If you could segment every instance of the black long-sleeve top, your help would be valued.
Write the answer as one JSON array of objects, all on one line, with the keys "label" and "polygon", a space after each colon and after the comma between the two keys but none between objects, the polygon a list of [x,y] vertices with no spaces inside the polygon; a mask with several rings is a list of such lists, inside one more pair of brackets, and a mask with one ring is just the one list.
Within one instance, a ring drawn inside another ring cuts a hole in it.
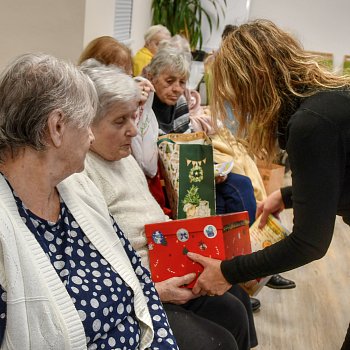
[{"label": "black long-sleeve top", "polygon": [[286,208],[294,208],[294,225],[292,233],[285,239],[261,251],[243,256],[239,256],[221,263],[221,270],[226,279],[232,284],[289,270],[304,265],[325,255],[332,239],[336,215],[342,216],[344,221],[350,225],[350,92],[339,90],[326,90],[298,101],[297,105],[293,112],[287,116],[282,116],[279,128],[280,135],[279,140],[280,144],[285,143],[292,172],[292,187],[282,188],[282,197]]}]

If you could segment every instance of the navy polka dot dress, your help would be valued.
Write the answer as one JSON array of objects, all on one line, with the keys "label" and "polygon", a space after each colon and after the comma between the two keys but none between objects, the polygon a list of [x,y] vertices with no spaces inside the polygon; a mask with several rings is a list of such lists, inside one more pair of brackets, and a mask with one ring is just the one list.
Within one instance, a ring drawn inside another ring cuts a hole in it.
[{"label": "navy polka dot dress", "polygon": [[[83,232],[62,200],[59,219],[55,223],[41,219],[27,209],[19,198],[15,196],[19,212],[23,220],[35,237],[48,257],[68,292],[78,312],[84,327],[88,349],[121,349],[130,350],[139,348],[140,336],[140,327],[134,311],[134,297],[132,289],[123,281],[119,275],[101,255]],[[151,349],[178,349],[157,293],[146,269],[141,266],[139,259],[119,228],[111,216],[112,224],[124,247],[140,282],[147,300],[154,327],[155,334]],[[0,335],[2,339],[6,324],[6,293],[1,289],[0,312]]]}]

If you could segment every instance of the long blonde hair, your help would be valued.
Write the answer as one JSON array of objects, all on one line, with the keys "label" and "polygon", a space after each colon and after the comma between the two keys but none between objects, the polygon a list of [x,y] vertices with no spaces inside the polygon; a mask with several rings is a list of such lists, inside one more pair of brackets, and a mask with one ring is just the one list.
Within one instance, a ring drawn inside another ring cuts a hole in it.
[{"label": "long blonde hair", "polygon": [[319,64],[316,56],[307,53],[291,35],[283,31],[270,21],[266,20],[257,20],[240,26],[226,37],[217,53],[212,66],[213,84],[210,93],[211,106],[215,125],[219,119],[225,122],[228,118],[226,109],[227,105],[232,106],[233,113],[238,122],[238,136],[247,140],[249,149],[258,157],[271,160],[275,156],[278,121],[280,114],[291,106],[297,97],[302,98],[310,96],[323,89],[337,88],[350,85],[350,78],[333,74]]}]

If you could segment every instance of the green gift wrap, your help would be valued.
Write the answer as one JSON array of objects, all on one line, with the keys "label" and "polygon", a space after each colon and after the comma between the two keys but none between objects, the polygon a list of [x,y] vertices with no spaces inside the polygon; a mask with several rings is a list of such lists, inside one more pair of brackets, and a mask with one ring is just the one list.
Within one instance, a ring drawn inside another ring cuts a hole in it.
[{"label": "green gift wrap", "polygon": [[198,132],[189,134],[170,134],[160,137],[158,143],[162,174],[164,178],[166,191],[174,219],[180,219],[215,215],[215,185],[213,155],[213,149],[210,140],[204,132]]}]

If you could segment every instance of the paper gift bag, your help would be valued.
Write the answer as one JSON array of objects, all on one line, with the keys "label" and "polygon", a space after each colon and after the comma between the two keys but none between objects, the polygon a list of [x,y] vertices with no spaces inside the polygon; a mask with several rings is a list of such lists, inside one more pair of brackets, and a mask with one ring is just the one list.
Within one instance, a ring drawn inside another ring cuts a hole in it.
[{"label": "paper gift bag", "polygon": [[268,195],[276,190],[281,188],[283,185],[285,171],[285,167],[281,165],[273,163],[272,164],[268,164],[262,161],[258,161],[257,164],[258,169],[263,181],[267,195]]},{"label": "paper gift bag", "polygon": [[213,149],[210,140],[204,132],[198,132],[189,134],[168,134],[160,137],[158,143],[159,156],[161,161],[161,169],[165,182],[165,187],[169,202],[174,218],[177,219],[200,217],[215,215],[215,185],[213,155]]}]

